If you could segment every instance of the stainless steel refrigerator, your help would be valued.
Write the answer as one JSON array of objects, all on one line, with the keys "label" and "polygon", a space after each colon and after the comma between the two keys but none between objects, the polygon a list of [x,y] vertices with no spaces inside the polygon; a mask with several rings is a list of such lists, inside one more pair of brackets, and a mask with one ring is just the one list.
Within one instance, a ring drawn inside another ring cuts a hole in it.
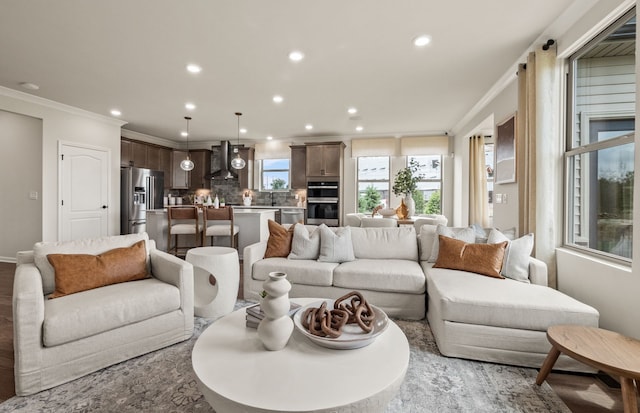
[{"label": "stainless steel refrigerator", "polygon": [[121,234],[141,233],[146,231],[146,211],[150,210],[163,208],[164,173],[161,171],[157,171],[141,168],[129,167],[121,169]]}]

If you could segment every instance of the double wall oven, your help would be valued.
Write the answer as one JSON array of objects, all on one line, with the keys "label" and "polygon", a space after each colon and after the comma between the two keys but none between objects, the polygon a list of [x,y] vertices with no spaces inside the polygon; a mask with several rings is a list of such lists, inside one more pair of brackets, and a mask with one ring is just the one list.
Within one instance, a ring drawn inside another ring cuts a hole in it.
[{"label": "double wall oven", "polygon": [[314,225],[324,224],[328,226],[339,226],[339,205],[340,199],[339,182],[338,178],[320,178],[317,180],[308,180],[307,185],[307,223]]}]

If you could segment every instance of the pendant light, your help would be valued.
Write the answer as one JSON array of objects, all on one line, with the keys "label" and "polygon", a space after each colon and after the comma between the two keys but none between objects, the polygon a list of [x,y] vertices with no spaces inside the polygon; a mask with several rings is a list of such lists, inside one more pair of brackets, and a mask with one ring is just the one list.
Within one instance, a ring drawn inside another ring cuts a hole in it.
[{"label": "pendant light", "polygon": [[238,135],[237,145],[234,149],[234,154],[235,152],[236,156],[231,162],[231,166],[235,169],[242,169],[246,166],[246,162],[241,157],[238,149],[239,145],[240,125],[240,116],[242,116],[242,113],[236,111],[235,115],[237,116],[238,122]]},{"label": "pendant light", "polygon": [[189,122],[192,118],[188,116],[185,116],[184,119],[186,120],[187,124],[186,139],[187,137],[187,154],[186,159],[182,160],[180,164],[180,168],[185,171],[189,171],[193,170],[195,165],[193,161],[190,159],[189,146]]}]

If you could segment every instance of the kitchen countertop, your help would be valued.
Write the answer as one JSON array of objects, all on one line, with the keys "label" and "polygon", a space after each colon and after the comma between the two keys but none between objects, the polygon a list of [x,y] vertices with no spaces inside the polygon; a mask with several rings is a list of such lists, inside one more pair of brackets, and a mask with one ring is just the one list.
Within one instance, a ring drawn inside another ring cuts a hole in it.
[{"label": "kitchen countertop", "polygon": [[[281,210],[285,209],[302,210],[307,209],[303,207],[291,206],[263,206],[255,205],[247,206],[235,205],[231,205],[234,209],[234,213],[244,209],[249,210]],[[147,210],[147,213],[166,213],[166,207],[161,209],[155,209]],[[185,204],[180,206],[186,206]]]}]

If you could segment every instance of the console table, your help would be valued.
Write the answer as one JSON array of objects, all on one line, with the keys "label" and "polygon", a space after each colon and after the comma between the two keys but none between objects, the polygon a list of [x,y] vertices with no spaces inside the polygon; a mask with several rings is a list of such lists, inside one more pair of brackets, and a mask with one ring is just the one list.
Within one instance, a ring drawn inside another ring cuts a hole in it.
[{"label": "console table", "polygon": [[[221,318],[204,331],[195,343],[192,355],[193,368],[202,391],[206,399],[217,412],[227,412],[383,412],[403,381],[409,363],[409,347],[407,339],[398,326],[390,319],[388,329],[367,347],[351,350],[335,350],[321,347],[313,343],[296,329],[286,347],[280,351],[265,351],[255,329],[245,327],[245,309],[243,308]],[[319,300],[315,299],[293,299],[303,305]]]}]

